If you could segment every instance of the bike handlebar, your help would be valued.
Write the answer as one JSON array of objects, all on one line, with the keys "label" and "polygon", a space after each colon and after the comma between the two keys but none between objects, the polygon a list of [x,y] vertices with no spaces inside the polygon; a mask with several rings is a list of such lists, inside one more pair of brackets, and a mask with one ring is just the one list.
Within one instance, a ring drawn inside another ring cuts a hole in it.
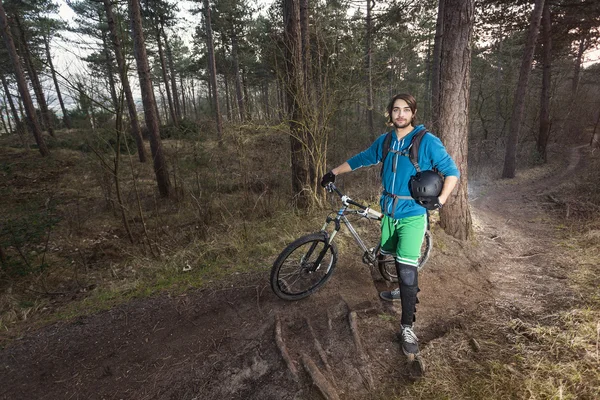
[{"label": "bike handlebar", "polygon": [[357,207],[365,211],[365,213],[377,219],[382,220],[383,214],[379,212],[361,204],[356,202],[349,197],[345,195],[335,186],[333,182],[329,182],[326,187],[327,191],[332,192],[336,192],[341,199],[344,205],[352,205]]}]

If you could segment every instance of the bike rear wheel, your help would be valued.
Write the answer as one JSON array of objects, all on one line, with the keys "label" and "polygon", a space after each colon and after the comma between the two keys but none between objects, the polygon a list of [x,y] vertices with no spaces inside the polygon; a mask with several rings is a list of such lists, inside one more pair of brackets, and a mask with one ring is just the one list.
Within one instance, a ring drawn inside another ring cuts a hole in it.
[{"label": "bike rear wheel", "polygon": [[271,272],[271,288],[277,296],[286,300],[299,300],[312,294],[328,281],[334,271],[337,260],[337,249],[335,244],[328,245],[326,235],[322,233],[314,233],[300,238],[291,243],[283,250],[274,263]]},{"label": "bike rear wheel", "polygon": [[[390,256],[380,259],[380,244],[376,247],[375,251],[378,261],[378,268],[383,278],[394,283],[398,281],[394,257]],[[432,236],[429,230],[425,232],[423,243],[421,247],[421,254],[417,268],[420,271],[428,260],[433,246]]]}]

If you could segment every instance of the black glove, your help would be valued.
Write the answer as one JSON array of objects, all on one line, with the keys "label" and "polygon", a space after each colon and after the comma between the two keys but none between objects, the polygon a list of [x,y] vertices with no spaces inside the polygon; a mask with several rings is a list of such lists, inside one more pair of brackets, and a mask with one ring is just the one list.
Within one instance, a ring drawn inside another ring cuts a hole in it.
[{"label": "black glove", "polygon": [[429,210],[432,210],[441,209],[442,207],[443,206],[438,197],[421,197],[415,200],[420,205]]},{"label": "black glove", "polygon": [[332,171],[329,171],[322,177],[321,184],[322,187],[326,187],[329,183],[334,183],[335,181],[335,173],[334,175]]}]

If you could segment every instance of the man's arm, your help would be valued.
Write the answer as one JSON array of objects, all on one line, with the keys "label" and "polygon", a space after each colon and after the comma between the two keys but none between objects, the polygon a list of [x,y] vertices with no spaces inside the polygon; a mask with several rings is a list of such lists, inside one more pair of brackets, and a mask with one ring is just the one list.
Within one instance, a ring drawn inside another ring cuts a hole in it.
[{"label": "man's arm", "polygon": [[353,171],[348,162],[344,162],[344,163],[333,169],[331,171],[335,176],[345,173]]},{"label": "man's arm", "polygon": [[449,196],[458,182],[458,177],[454,176],[447,176],[446,178],[445,176],[444,184],[441,192],[439,196],[438,195],[439,202],[443,205],[445,204]]}]

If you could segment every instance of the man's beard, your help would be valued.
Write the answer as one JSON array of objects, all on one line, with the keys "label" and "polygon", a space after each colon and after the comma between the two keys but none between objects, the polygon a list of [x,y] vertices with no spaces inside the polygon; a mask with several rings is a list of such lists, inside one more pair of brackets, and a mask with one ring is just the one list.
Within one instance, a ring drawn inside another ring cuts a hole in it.
[{"label": "man's beard", "polygon": [[393,125],[398,129],[403,129],[409,126],[409,124],[410,126],[412,121],[407,121],[403,124],[398,124],[397,122],[393,122]]}]

